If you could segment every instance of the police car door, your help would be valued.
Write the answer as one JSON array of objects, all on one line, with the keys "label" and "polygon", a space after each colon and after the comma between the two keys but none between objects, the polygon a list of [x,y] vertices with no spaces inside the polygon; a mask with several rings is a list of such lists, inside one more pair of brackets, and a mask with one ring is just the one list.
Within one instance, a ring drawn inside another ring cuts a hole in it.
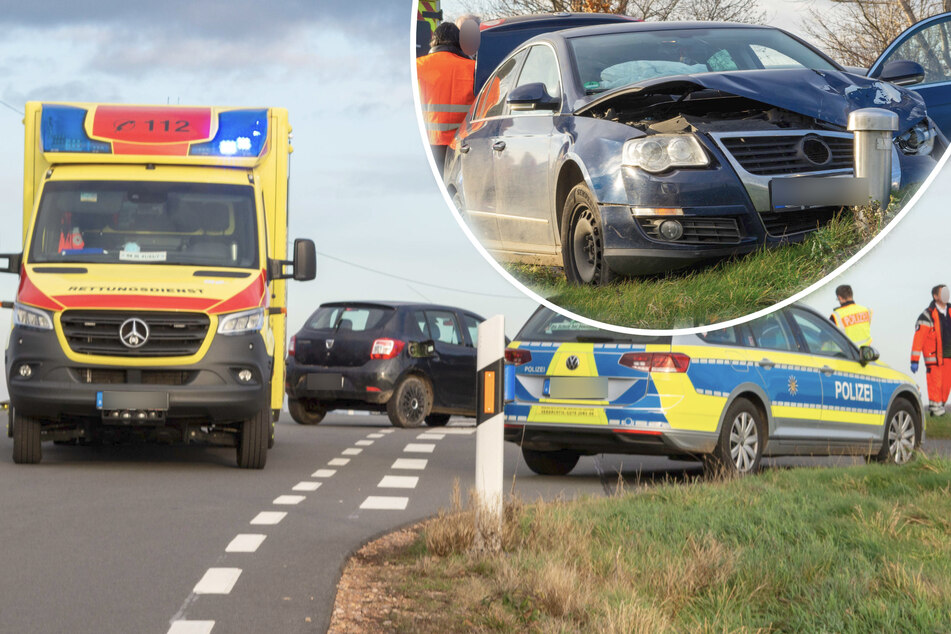
[{"label": "police car door", "polygon": [[856,445],[867,447],[869,442],[875,442],[882,437],[884,420],[881,382],[869,374],[860,363],[859,352],[843,334],[828,321],[815,313],[793,306],[788,312],[794,328],[811,354],[822,360],[820,369],[823,389],[822,435],[831,442],[830,448],[834,449],[840,444],[844,448]]}]

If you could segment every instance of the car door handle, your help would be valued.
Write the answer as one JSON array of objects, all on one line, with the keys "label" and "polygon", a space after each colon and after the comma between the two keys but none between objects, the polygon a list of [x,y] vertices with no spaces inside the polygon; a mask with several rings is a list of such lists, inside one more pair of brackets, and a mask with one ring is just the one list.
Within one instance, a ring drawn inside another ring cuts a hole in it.
[{"label": "car door handle", "polygon": [[767,358],[763,358],[757,363],[762,367],[766,369],[772,369],[776,364]]},{"label": "car door handle", "polygon": [[500,140],[493,143],[492,148],[493,150],[498,151],[500,152],[504,150],[506,146],[505,142]]},{"label": "car door handle", "polygon": [[825,364],[820,370],[822,373],[828,376],[834,373],[836,371],[831,367]]},{"label": "car door handle", "polygon": [[459,148],[459,152],[462,154],[467,154],[470,150],[470,146],[467,144],[461,144]]}]

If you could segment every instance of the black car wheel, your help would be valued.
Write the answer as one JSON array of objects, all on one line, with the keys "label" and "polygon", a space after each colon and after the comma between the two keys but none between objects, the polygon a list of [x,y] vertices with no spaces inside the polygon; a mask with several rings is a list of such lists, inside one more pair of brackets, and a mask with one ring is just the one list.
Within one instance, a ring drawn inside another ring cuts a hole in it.
[{"label": "black car wheel", "polygon": [[712,454],[704,457],[705,471],[710,475],[744,475],[757,472],[760,466],[767,435],[767,425],[763,414],[757,406],[745,398],[737,398],[731,405],[724,418],[718,442]]},{"label": "black car wheel", "polygon": [[558,476],[567,475],[576,465],[580,457],[579,453],[571,450],[541,451],[528,449],[523,447],[522,454],[527,466],[536,474]]},{"label": "black car wheel", "polygon": [[41,422],[37,418],[23,416],[16,414],[14,419],[13,442],[13,461],[18,464],[35,464],[40,462],[42,458],[41,427]]},{"label": "black car wheel", "polygon": [[562,256],[566,277],[569,282],[579,284],[604,285],[610,283],[615,277],[604,258],[604,230],[597,202],[584,183],[575,186],[570,192],[563,207],[562,237]]},{"label": "black car wheel", "polygon": [[296,399],[288,399],[288,405],[289,413],[294,421],[302,425],[317,425],[323,420],[326,414],[326,410],[316,405],[307,405]]},{"label": "black car wheel", "polygon": [[425,419],[426,425],[433,427],[438,427],[447,425],[450,419],[450,415],[446,414],[429,414]]},{"label": "black car wheel", "polygon": [[266,463],[268,444],[271,426],[271,411],[268,403],[263,408],[250,418],[244,421],[238,434],[237,451],[237,464],[240,468],[249,469],[263,469]]},{"label": "black car wheel", "polygon": [[410,428],[421,426],[430,412],[432,405],[432,391],[428,383],[420,377],[411,375],[404,378],[396,388],[393,394],[387,403],[387,414],[392,424],[397,427]]}]

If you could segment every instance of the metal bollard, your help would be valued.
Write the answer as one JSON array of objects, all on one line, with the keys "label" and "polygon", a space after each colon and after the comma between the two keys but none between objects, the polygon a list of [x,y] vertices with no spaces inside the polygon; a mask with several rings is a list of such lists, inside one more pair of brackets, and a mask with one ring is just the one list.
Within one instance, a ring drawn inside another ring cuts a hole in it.
[{"label": "metal bollard", "polygon": [[878,202],[884,210],[889,204],[891,189],[892,132],[897,131],[899,122],[897,114],[881,108],[864,108],[853,111],[849,114],[847,129],[854,133],[854,145],[855,177],[868,179],[869,199]]},{"label": "metal bollard", "polygon": [[497,315],[478,325],[477,371],[476,452],[475,487],[477,497],[475,550],[480,551],[498,552],[501,548],[503,501],[504,404],[503,400],[505,335],[504,330],[504,316]]}]

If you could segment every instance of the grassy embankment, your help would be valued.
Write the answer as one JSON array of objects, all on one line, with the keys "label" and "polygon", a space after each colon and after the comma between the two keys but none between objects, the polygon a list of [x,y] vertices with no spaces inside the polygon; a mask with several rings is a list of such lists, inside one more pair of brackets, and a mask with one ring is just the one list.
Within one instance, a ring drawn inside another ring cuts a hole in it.
[{"label": "grassy embankment", "polygon": [[[870,207],[845,212],[798,244],[762,250],[705,267],[655,277],[623,279],[606,287],[568,285],[561,268],[513,264],[504,265],[514,276],[540,295],[573,312],[611,324],[648,328],[686,327],[720,322],[768,307],[787,298],[822,278],[848,259],[890,222],[913,193],[912,187],[894,195],[886,213]],[[864,222],[855,222],[855,216],[863,218]]]},{"label": "grassy embankment", "polygon": [[905,468],[874,465],[846,468],[774,469],[755,477],[687,485],[669,484],[619,497],[513,506],[506,511],[503,554],[481,556],[467,552],[473,538],[471,509],[445,513],[427,523],[413,545],[390,554],[377,576],[401,609],[386,617],[390,627],[403,631],[681,632],[686,631],[815,631],[838,632],[901,631],[948,632],[951,628],[951,460],[921,457]]},{"label": "grassy embankment", "polygon": [[[926,434],[927,439],[951,439],[951,413],[938,417],[927,415]],[[951,630],[951,625],[948,629]]]}]

